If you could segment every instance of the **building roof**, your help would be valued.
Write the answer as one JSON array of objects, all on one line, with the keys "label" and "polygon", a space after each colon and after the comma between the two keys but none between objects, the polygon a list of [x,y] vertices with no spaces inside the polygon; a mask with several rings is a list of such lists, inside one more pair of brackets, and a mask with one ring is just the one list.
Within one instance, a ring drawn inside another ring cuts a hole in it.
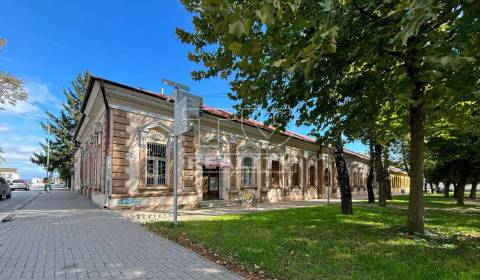
[{"label": "building roof", "polygon": [[409,174],[405,171],[401,170],[401,169],[394,166],[389,166],[389,171],[394,173]]},{"label": "building roof", "polygon": [[[164,94],[146,90],[142,88],[130,86],[89,74],[90,78],[87,88],[87,92],[80,110],[82,114],[82,117],[75,131],[74,138],[75,138],[83,121],[83,114],[95,81],[99,81],[103,83],[106,83],[123,88],[164,100],[168,100],[170,103],[175,101]],[[234,114],[221,109],[216,108],[203,104],[201,108],[203,112],[225,119],[231,119],[240,123],[269,131],[273,131],[276,129],[272,126],[267,126],[261,122],[255,120],[247,119],[235,118]],[[317,143],[316,139],[288,130],[278,132],[282,135],[313,144]],[[368,160],[370,157],[344,148],[344,153],[353,156]]]},{"label": "building roof", "polygon": [[0,166],[0,172],[7,172],[16,173],[18,172],[17,168],[1,168]]}]

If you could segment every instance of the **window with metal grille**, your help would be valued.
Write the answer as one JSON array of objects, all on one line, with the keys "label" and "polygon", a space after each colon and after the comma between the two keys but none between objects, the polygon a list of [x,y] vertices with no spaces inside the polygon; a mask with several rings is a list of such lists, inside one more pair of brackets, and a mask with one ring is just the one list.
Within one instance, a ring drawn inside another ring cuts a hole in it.
[{"label": "window with metal grille", "polygon": [[147,185],[153,186],[158,185],[166,185],[167,171],[167,147],[165,144],[153,143],[147,142],[147,155],[146,159],[147,163],[146,162],[147,170]]},{"label": "window with metal grille", "polygon": [[272,160],[272,170],[271,174],[272,178],[272,185],[275,186],[279,186],[280,182],[280,162],[277,160]]},{"label": "window with metal grille", "polygon": [[253,186],[254,184],[253,159],[250,157],[245,157],[243,160],[243,181],[245,186]]},{"label": "window with metal grille", "polygon": [[300,184],[300,168],[298,163],[293,163],[292,166],[292,182],[293,186],[299,186]]}]

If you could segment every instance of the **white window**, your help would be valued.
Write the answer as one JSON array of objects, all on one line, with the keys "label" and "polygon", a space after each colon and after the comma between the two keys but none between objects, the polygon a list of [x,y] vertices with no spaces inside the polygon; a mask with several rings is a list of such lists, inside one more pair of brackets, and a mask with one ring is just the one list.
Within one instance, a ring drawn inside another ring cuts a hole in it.
[{"label": "white window", "polygon": [[244,186],[253,186],[254,184],[254,180],[253,163],[253,159],[250,157],[245,157],[243,160],[243,180]]},{"label": "white window", "polygon": [[147,185],[151,186],[162,185],[166,185],[167,171],[167,146],[164,144],[155,143],[147,142],[147,154],[146,158],[147,174]]}]

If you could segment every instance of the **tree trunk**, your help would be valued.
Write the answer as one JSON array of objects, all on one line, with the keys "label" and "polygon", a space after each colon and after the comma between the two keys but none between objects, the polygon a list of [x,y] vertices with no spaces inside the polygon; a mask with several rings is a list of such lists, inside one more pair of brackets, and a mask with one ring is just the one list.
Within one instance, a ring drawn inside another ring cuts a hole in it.
[{"label": "tree trunk", "polygon": [[434,183],[432,182],[428,183],[430,184],[430,190],[433,195],[435,193],[434,188]]},{"label": "tree trunk", "polygon": [[334,151],[335,160],[337,172],[337,177],[340,184],[341,202],[341,214],[353,214],[352,200],[352,196],[349,182],[349,178],[347,166],[344,156],[343,151],[343,147],[340,141],[342,140],[337,140]]},{"label": "tree trunk", "polygon": [[466,179],[462,176],[459,181],[457,189],[457,205],[462,206],[464,206],[464,197],[465,189]]},{"label": "tree trunk", "polygon": [[381,207],[385,207],[386,205],[386,195],[385,188],[384,171],[382,157],[382,145],[376,143],[375,148],[375,162],[376,178],[379,191],[379,206]]},{"label": "tree trunk", "polygon": [[383,176],[384,174],[384,186],[386,197],[387,200],[391,200],[392,198],[391,181],[389,171],[390,162],[389,159],[388,148],[389,144],[385,145],[387,146],[384,146],[383,156],[384,164],[383,162],[384,171]]},{"label": "tree trunk", "polygon": [[469,194],[470,199],[476,199],[477,184],[478,184],[477,182],[473,182],[471,187],[470,196]]},{"label": "tree trunk", "polygon": [[454,185],[454,191],[453,198],[457,198],[458,188],[458,183],[456,182],[452,185]]},{"label": "tree trunk", "polygon": [[445,182],[444,185],[444,196],[445,198],[449,198],[450,184],[450,182]]},{"label": "tree trunk", "polygon": [[441,193],[440,188],[440,182],[436,182],[435,192],[437,193]]},{"label": "tree trunk", "polygon": [[411,95],[410,116],[409,124],[410,126],[410,174],[411,178],[410,183],[410,188],[407,226],[411,232],[424,233],[424,211],[422,187],[423,187],[423,172],[424,158],[425,118],[424,89],[425,83],[419,79],[419,75],[417,67],[418,63],[418,43],[416,37],[410,37],[407,41],[407,50],[405,62],[406,73],[414,87]]},{"label": "tree trunk", "polygon": [[375,203],[375,196],[373,188],[374,174],[375,171],[374,166],[375,162],[374,151],[374,146],[373,141],[370,141],[370,149],[369,174],[367,179],[367,183],[368,203]]},{"label": "tree trunk", "polygon": [[388,166],[384,165],[384,183],[385,195],[387,200],[392,200],[391,179],[390,178]]}]

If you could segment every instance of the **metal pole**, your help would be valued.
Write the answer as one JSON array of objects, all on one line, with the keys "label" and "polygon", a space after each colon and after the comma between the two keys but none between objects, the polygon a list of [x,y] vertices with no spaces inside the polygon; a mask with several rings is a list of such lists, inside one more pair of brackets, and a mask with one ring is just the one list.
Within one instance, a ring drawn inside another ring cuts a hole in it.
[{"label": "metal pole", "polygon": [[46,172],[46,176],[48,179],[49,175],[49,169],[50,153],[50,138],[49,140],[50,134],[50,123],[48,124],[47,147],[47,157]]},{"label": "metal pole", "polygon": [[177,225],[177,186],[178,180],[177,176],[178,176],[177,172],[178,158],[177,154],[178,146],[177,148],[178,142],[178,136],[175,135],[173,138],[174,144],[173,142],[174,152],[174,162],[173,166],[174,170],[174,179],[173,186],[174,184],[173,195],[173,222],[176,227]]}]

